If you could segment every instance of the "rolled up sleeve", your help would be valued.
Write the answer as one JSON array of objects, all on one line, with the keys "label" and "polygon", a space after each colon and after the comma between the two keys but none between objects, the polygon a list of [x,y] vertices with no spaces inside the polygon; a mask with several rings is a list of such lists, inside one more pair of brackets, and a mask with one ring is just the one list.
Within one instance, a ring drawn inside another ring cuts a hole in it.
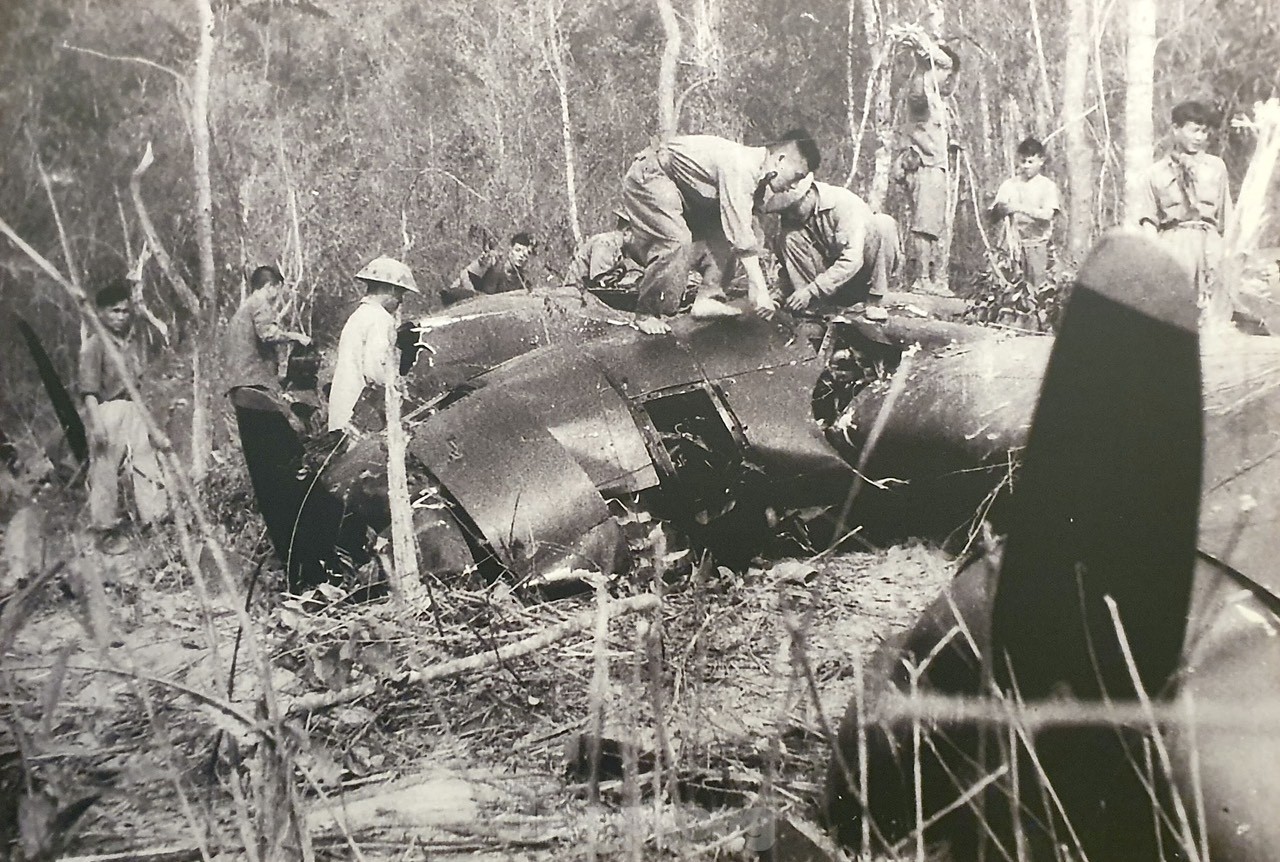
[{"label": "rolled up sleeve", "polygon": [[734,159],[721,165],[718,178],[718,194],[722,228],[726,238],[734,251],[741,256],[754,256],[760,253],[759,243],[753,225],[754,196],[760,179],[758,175],[759,166]]},{"label": "rolled up sleeve", "polygon": [[830,227],[830,248],[839,248],[839,253],[835,261],[812,282],[812,289],[821,296],[830,297],[863,268],[867,226],[858,210],[850,202],[840,201],[829,211],[822,216]]}]

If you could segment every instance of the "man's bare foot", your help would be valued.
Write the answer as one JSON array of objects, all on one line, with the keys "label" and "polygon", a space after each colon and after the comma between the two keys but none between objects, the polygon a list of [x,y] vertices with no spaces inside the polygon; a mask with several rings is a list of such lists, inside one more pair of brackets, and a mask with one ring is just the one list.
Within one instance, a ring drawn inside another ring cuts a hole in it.
[{"label": "man's bare foot", "polygon": [[714,298],[709,296],[700,296],[695,299],[690,312],[691,316],[696,319],[709,319],[740,316],[743,312],[739,309],[730,305],[721,299]]},{"label": "man's bare foot", "polygon": [[669,325],[659,318],[655,317],[641,316],[637,316],[635,320],[636,328],[643,333],[650,335],[658,335],[670,333],[671,330]]}]

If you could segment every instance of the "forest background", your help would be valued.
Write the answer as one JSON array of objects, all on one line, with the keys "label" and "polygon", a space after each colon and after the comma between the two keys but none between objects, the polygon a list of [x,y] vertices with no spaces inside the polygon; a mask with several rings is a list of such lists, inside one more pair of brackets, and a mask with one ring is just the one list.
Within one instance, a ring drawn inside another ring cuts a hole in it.
[{"label": "forest background", "polygon": [[[1228,118],[1276,92],[1280,77],[1279,3],[1193,0],[727,0],[365,0],[359,3],[300,0],[25,0],[0,5],[0,137],[6,150],[0,181],[0,219],[89,293],[132,267],[147,234],[162,253],[144,272],[145,305],[170,330],[156,375],[171,382],[170,423],[197,479],[206,472],[214,441],[218,332],[244,294],[246,273],[258,264],[277,262],[301,290],[295,318],[328,349],[359,292],[351,276],[375,254],[397,255],[409,263],[428,296],[408,314],[426,311],[434,293],[486,246],[526,228],[539,240],[536,281],[558,281],[578,238],[608,228],[630,157],[663,131],[706,132],[759,144],[796,125],[810,128],[825,153],[819,178],[848,186],[894,211],[888,167],[910,62],[894,38],[912,26],[954,47],[964,61],[955,96],[960,183],[952,261],[953,276],[983,267],[983,239],[975,214],[1012,170],[1013,149],[1029,133],[1048,141],[1051,174],[1066,194],[1058,241],[1063,260],[1077,258],[1102,229],[1123,221],[1127,190],[1162,146],[1170,106],[1188,97],[1210,101]],[[13,244],[0,241],[0,303],[35,326],[70,381],[82,325],[75,304]],[[32,442],[48,437],[54,422],[11,326],[0,331],[0,425]],[[1226,158],[1237,191],[1253,144],[1225,123],[1213,147]],[[149,146],[155,162],[138,170]]]}]

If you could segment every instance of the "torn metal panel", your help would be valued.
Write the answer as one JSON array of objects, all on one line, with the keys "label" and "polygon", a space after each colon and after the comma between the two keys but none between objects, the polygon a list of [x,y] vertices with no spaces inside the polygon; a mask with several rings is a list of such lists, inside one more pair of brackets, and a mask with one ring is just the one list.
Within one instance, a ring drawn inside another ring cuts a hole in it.
[{"label": "torn metal panel", "polygon": [[413,434],[409,450],[426,465],[462,506],[508,568],[522,575],[563,564],[611,573],[625,567],[626,550],[622,533],[588,475],[546,429],[544,424],[523,405],[495,390],[485,390],[437,415]]},{"label": "torn metal panel", "polygon": [[852,475],[847,464],[825,440],[820,424],[812,416],[813,389],[823,366],[819,357],[804,337],[780,325],[751,316],[725,321],[723,326],[696,322],[679,332],[708,379],[717,387],[738,421],[752,453],[752,460],[780,481],[806,482],[822,475],[837,480],[833,491],[844,492]]},{"label": "torn metal panel", "polygon": [[620,316],[597,300],[574,292],[512,293],[474,297],[416,322],[417,340],[424,347],[412,374],[406,377],[406,391],[412,397],[428,399],[457,384],[536,348],[557,343],[576,343],[595,338],[615,328]]},{"label": "torn metal panel", "polygon": [[1272,594],[1280,597],[1280,566],[1275,562],[1280,545],[1280,338],[1221,333],[1209,339],[1204,350],[1206,425],[1205,500],[1201,514],[1199,546],[1201,551],[1263,585]]},{"label": "torn metal panel", "polygon": [[650,393],[686,385],[704,379],[700,365],[676,333],[650,336],[634,330],[625,330],[614,335],[583,345],[582,350],[592,357],[628,398],[642,399]]},{"label": "torn metal panel", "polygon": [[[657,485],[659,478],[644,435],[635,421],[634,408],[595,359],[582,347],[562,345],[541,352],[530,361],[516,360],[486,376],[486,389],[501,389],[505,396],[523,403],[529,411],[540,419],[550,433],[574,458],[601,492],[607,494],[634,493]],[[484,398],[483,391],[471,397]]]}]

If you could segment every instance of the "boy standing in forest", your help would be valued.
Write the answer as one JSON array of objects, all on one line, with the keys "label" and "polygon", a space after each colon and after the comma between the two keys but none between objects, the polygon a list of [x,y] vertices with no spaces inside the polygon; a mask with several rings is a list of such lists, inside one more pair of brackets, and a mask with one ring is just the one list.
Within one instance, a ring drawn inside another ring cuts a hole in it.
[{"label": "boy standing in forest", "polygon": [[949,178],[950,124],[946,97],[952,92],[960,66],[960,57],[947,46],[939,46],[941,54],[931,52],[920,59],[907,101],[909,122],[906,131],[907,146],[899,156],[902,179],[908,187],[911,204],[911,256],[914,274],[912,290],[919,293],[948,296],[954,295],[947,285],[946,260],[944,242],[947,235]]},{"label": "boy standing in forest", "polygon": [[689,281],[698,239],[704,242],[716,265],[717,279],[701,284],[691,312],[694,317],[722,317],[742,313],[725,302],[724,288],[735,275],[739,261],[747,277],[749,298],[759,311],[767,314],[775,310],[759,259],[761,250],[752,215],[765,195],[787,191],[820,164],[820,153],[808,131],[795,128],[765,147],[753,147],[713,135],[677,135],[636,155],[623,180],[623,202],[647,264],[639,289],[636,324],[643,331],[652,335],[669,329],[659,317],[676,313]]},{"label": "boy standing in forest", "polygon": [[[88,474],[90,529],[106,535],[120,523],[119,500],[119,477],[122,470],[127,472],[132,490],[139,525],[148,530],[167,514],[168,504],[157,456],[148,432],[142,406],[132,400],[121,374],[109,355],[106,340],[93,333],[82,346],[79,361],[79,379],[90,446],[90,465]],[[143,351],[135,336],[130,283],[122,278],[97,292],[95,304],[111,345],[123,355],[127,369],[135,379],[140,379],[144,371]]]},{"label": "boy standing in forest", "polygon": [[1220,158],[1204,152],[1210,130],[1218,118],[1206,104],[1186,100],[1172,110],[1174,149],[1152,166],[1137,213],[1137,224],[1159,236],[1168,250],[1193,274],[1202,318],[1224,323],[1231,318],[1231,299],[1218,284],[1218,273],[1223,255],[1223,236],[1232,205],[1225,162]]},{"label": "boy standing in forest", "polygon": [[1018,166],[1016,175],[1002,183],[990,211],[993,217],[1005,220],[1005,243],[1028,285],[1035,287],[1042,283],[1047,275],[1054,217],[1062,206],[1057,184],[1042,174],[1045,157],[1044,145],[1035,137],[1027,137],[1017,147]]},{"label": "boy standing in forest", "polygon": [[362,424],[362,430],[378,430],[375,417],[382,415],[382,402],[372,405],[361,396],[368,391],[382,395],[382,389],[397,371],[397,364],[393,359],[393,347],[396,341],[396,314],[406,293],[420,293],[410,269],[400,261],[384,256],[372,260],[354,277],[365,285],[366,294],[345,323],[340,336],[329,398],[328,430],[347,430]]}]

